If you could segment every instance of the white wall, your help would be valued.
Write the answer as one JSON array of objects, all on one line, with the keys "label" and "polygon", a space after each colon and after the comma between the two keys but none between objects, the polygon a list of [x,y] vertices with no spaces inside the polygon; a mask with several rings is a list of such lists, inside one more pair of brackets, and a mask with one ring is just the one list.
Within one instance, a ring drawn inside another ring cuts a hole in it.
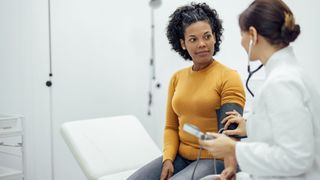
[{"label": "white wall", "polygon": [[[152,117],[147,116],[147,101],[150,49],[150,9],[148,5],[148,0],[138,1],[69,0],[52,0],[52,35],[53,81],[52,95],[53,99],[54,145],[54,180],[78,180],[85,179],[79,167],[61,138],[59,130],[61,123],[74,120],[103,116],[108,116],[124,114],[134,114],[140,119],[158,145],[162,147],[162,135],[164,123],[167,89],[169,80],[174,71],[190,65],[170,49],[165,34],[165,30],[169,15],[179,6],[189,2],[185,0],[174,1],[164,0],[161,7],[155,10],[156,56],[157,76],[162,85],[161,89],[155,91],[155,96]],[[50,145],[49,91],[44,84],[48,77],[49,70],[48,19],[47,1],[38,0],[1,0],[0,7],[0,112],[25,114],[26,118],[27,148],[27,180],[51,180]],[[222,19],[225,30],[221,50],[216,58],[223,63],[239,71],[244,79],[246,77],[246,55],[240,44],[240,34],[237,21],[238,14],[252,1],[246,0],[241,1],[227,0],[205,0],[210,5],[216,8]],[[298,57],[315,77],[319,77],[319,63],[316,58],[320,48],[316,44],[320,39],[320,24],[317,20],[320,16],[320,12],[316,9],[320,4],[317,0],[295,1],[286,0],[296,15],[297,22],[302,26],[302,33],[294,45]],[[260,73],[256,77],[262,77],[264,73]],[[319,89],[319,84],[315,84]]]},{"label": "white wall", "polygon": [[48,40],[46,35],[47,23],[42,23],[46,16],[46,8],[40,8],[44,1],[2,0],[0,3],[0,22],[1,26],[0,31],[0,96],[0,112],[4,113],[21,114],[25,116],[26,120],[25,126],[26,137],[25,141],[26,149],[26,159],[27,179],[48,179],[50,169],[49,152],[50,154],[49,141],[50,134],[48,133],[49,123],[48,112],[49,108],[48,97],[48,89],[44,86],[47,76]]}]

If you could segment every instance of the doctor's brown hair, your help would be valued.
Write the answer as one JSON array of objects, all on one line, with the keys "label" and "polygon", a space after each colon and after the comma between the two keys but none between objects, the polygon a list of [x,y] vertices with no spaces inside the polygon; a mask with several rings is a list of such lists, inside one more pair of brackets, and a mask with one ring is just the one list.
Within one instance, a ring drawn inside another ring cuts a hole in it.
[{"label": "doctor's brown hair", "polygon": [[239,17],[239,23],[241,31],[245,32],[249,30],[250,26],[252,26],[256,29],[258,34],[264,37],[269,43],[273,45],[288,46],[291,42],[295,41],[295,40],[300,33],[300,26],[295,23],[294,15],[287,5],[281,0],[256,0],[251,3],[249,7],[242,12]]}]

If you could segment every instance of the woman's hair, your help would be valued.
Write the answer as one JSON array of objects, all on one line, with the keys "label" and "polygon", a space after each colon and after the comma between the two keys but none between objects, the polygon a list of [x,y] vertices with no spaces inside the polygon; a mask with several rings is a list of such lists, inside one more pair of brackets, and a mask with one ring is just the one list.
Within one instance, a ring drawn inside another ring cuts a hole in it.
[{"label": "woman's hair", "polygon": [[300,26],[297,24],[295,24],[295,20],[293,14],[287,5],[281,0],[256,0],[251,3],[249,7],[242,12],[239,17],[239,23],[241,31],[247,32],[250,26],[254,26],[257,31],[257,33],[264,37],[269,43],[273,45],[288,46],[290,42],[294,41],[300,33]]},{"label": "woman's hair", "polygon": [[167,27],[167,31],[166,35],[172,47],[172,49],[179,53],[185,60],[193,60],[187,51],[188,50],[183,50],[180,43],[180,39],[185,39],[184,35],[187,27],[193,23],[200,21],[204,21],[208,22],[211,27],[212,31],[215,35],[216,41],[214,48],[214,55],[220,50],[221,38],[223,29],[221,24],[221,20],[220,20],[216,10],[212,9],[205,3],[194,3],[194,2],[189,5],[187,5],[177,8],[174,13],[169,16],[169,23]]}]

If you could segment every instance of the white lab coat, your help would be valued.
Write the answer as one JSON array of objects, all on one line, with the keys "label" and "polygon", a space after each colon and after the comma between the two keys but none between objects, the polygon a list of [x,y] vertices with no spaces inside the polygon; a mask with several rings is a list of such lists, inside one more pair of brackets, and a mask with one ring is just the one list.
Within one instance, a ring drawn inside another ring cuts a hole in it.
[{"label": "white lab coat", "polygon": [[248,137],[246,142],[237,142],[236,147],[236,156],[241,170],[246,173],[250,174],[251,179],[260,180],[275,179],[288,180],[320,180],[320,118],[319,106],[316,105],[320,100],[316,91],[310,84],[300,69],[291,47],[287,47],[278,51],[272,55],[265,65],[266,75],[266,80],[254,98],[251,113],[247,119],[247,133]]}]

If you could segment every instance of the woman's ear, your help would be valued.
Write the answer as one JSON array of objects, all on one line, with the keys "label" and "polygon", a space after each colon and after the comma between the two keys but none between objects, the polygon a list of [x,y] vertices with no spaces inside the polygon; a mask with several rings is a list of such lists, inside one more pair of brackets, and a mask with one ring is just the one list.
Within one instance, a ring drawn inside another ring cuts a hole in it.
[{"label": "woman's ear", "polygon": [[180,44],[183,50],[186,50],[185,41],[182,39],[180,39]]},{"label": "woman's ear", "polygon": [[255,45],[256,45],[256,44],[258,40],[258,35],[256,30],[255,27],[251,26],[249,28],[249,33],[250,37],[252,40],[252,44]]},{"label": "woman's ear", "polygon": [[213,33],[213,42],[216,43],[216,35],[217,34]]}]

